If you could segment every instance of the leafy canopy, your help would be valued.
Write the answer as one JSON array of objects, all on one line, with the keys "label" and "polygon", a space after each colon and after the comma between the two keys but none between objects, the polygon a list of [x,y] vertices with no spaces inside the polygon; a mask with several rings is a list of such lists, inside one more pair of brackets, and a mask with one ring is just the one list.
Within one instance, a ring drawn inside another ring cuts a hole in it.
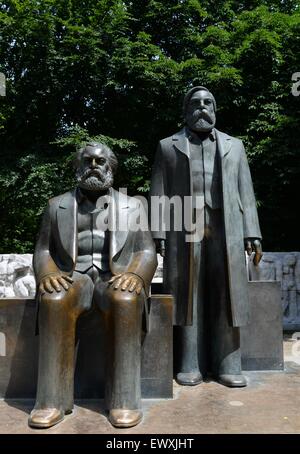
[{"label": "leafy canopy", "polygon": [[1,252],[32,252],[41,213],[48,198],[68,190],[74,183],[70,160],[75,147],[85,140],[98,138],[112,147],[120,159],[120,168],[116,185],[129,187],[131,193],[148,192],[150,172],[157,141],[175,132],[182,125],[181,105],[184,92],[194,84],[205,84],[215,94],[218,106],[218,128],[243,139],[246,145],[257,196],[265,249],[282,250],[299,249],[299,229],[294,201],[299,187],[299,99],[291,94],[292,74],[299,71],[300,8],[294,0],[257,0],[253,1],[215,0],[132,0],[128,2],[113,0],[4,0],[0,7],[0,69],[7,77],[7,96],[0,98],[0,146]]}]

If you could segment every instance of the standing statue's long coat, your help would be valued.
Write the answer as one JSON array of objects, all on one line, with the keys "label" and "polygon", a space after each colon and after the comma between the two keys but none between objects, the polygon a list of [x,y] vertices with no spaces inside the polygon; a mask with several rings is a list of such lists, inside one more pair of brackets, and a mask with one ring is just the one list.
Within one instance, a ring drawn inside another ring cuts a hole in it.
[{"label": "standing statue's long coat", "polygon": [[[243,326],[249,323],[250,313],[244,246],[244,238],[261,238],[261,234],[257,214],[255,197],[248,163],[243,144],[239,139],[230,136],[215,129],[217,144],[217,151],[220,155],[224,222],[226,241],[227,264],[229,287],[232,322],[232,326]],[[164,261],[164,289],[174,295],[174,323],[178,325],[192,324],[192,300],[193,278],[193,244],[185,241],[187,231],[167,231],[160,230],[152,232],[154,239],[166,239],[166,255]],[[192,196],[192,186],[191,176],[188,133],[185,128],[172,136],[161,140],[159,144],[152,173],[151,196],[166,196],[170,198],[174,196]]]}]

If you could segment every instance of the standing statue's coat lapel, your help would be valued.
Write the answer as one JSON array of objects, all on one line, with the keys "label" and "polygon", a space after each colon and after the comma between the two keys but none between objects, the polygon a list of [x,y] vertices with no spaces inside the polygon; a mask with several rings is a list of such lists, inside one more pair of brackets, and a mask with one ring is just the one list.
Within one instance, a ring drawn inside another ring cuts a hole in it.
[{"label": "standing statue's coat lapel", "polygon": [[226,134],[215,129],[217,143],[217,147],[219,154],[222,160],[231,150],[232,144],[231,137]]},{"label": "standing statue's coat lapel", "polygon": [[173,145],[174,145],[176,149],[177,149],[184,154],[189,158],[190,157],[189,144],[188,138],[186,133],[186,129],[184,128],[172,136]]}]

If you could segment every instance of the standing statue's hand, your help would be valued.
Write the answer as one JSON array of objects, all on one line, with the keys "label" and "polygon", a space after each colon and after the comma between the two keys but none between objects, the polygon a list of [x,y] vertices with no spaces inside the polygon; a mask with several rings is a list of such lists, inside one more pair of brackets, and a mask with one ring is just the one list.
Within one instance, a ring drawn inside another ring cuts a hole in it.
[{"label": "standing statue's hand", "polygon": [[130,273],[125,273],[114,276],[109,280],[109,283],[115,291],[116,290],[120,289],[123,291],[127,290],[131,293],[135,291],[138,295],[140,294],[144,284],[142,278],[141,278],[135,274],[128,272]]},{"label": "standing statue's hand", "polygon": [[40,283],[39,288],[39,290],[42,294],[47,293],[53,293],[54,291],[59,292],[63,289],[67,291],[72,283],[73,283],[73,279],[66,275],[64,275],[60,273],[56,273],[44,277]]},{"label": "standing statue's hand", "polygon": [[163,257],[165,257],[165,240],[163,239],[155,239],[156,252],[162,256]]},{"label": "standing statue's hand", "polygon": [[253,253],[251,252],[255,252],[255,254],[253,260],[254,265],[258,265],[263,255],[262,251],[262,247],[261,242],[259,239],[251,238],[246,238],[245,241],[245,248],[249,256]]}]

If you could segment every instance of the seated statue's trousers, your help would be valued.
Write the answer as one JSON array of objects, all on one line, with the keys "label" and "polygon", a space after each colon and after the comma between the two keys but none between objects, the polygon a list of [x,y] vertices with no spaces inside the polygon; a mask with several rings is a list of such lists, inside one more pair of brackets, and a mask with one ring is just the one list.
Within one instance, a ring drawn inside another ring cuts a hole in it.
[{"label": "seated statue's trousers", "polygon": [[209,370],[213,375],[228,374],[241,374],[241,366],[240,337],[239,328],[232,326],[226,250],[226,244],[222,209],[212,209],[206,206],[204,210],[204,235],[202,241],[193,243],[194,264],[193,283],[193,325],[185,327],[175,327],[176,363],[179,372],[200,372],[204,377]]},{"label": "seated statue's trousers", "polygon": [[138,296],[134,293],[120,290],[115,290],[106,282],[111,278],[111,273],[100,274],[95,278],[75,271],[72,276],[73,283],[68,291],[46,293],[40,296],[38,317],[39,329],[39,362],[37,395],[35,409],[54,408],[62,409],[65,413],[72,412],[74,397],[75,339],[76,323],[79,316],[88,311],[94,306],[100,310],[94,315],[104,317],[107,363],[106,386],[106,401],[108,409],[140,409],[140,392],[141,334],[144,292]]}]

